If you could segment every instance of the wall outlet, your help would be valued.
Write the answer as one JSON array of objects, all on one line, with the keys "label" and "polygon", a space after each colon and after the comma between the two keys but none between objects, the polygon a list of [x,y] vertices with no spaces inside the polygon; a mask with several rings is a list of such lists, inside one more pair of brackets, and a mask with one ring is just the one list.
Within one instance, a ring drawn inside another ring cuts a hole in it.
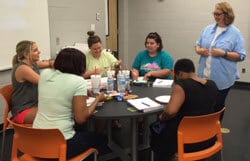
[{"label": "wall outlet", "polygon": [[246,73],[246,69],[244,68],[243,67],[241,72],[243,73]]},{"label": "wall outlet", "polygon": [[95,24],[91,24],[91,29],[89,30],[94,31],[95,31]]},{"label": "wall outlet", "polygon": [[96,20],[99,21],[100,21],[100,13],[98,11],[96,14]]}]

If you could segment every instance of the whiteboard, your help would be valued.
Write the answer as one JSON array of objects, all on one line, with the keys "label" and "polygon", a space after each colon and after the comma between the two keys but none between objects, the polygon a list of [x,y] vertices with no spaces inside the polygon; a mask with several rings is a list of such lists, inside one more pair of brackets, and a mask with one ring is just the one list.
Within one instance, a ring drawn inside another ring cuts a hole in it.
[{"label": "whiteboard", "polygon": [[0,71],[3,70],[10,69],[12,66],[12,57],[16,54],[15,49],[17,43],[22,40],[30,40],[36,42],[41,52],[40,57],[42,59],[48,59],[51,57],[50,50],[50,41],[49,28],[48,5],[47,0],[0,0]]}]

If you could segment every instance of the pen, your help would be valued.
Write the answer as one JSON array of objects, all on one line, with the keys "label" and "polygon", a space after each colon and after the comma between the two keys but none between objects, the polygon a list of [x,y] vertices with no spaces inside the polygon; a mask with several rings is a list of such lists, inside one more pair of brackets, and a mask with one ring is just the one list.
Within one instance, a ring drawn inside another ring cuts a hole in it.
[{"label": "pen", "polygon": [[142,102],[142,104],[147,106],[150,107],[150,105],[144,102]]}]

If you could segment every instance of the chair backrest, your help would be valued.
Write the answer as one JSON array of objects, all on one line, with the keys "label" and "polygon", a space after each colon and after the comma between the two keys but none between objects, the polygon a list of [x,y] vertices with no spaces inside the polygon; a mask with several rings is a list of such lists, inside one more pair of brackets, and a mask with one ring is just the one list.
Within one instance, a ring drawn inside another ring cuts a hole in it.
[{"label": "chair backrest", "polygon": [[[59,129],[42,129],[34,128],[26,126],[23,124],[19,124],[15,123],[8,118],[7,117],[7,121],[14,127],[14,135],[12,149],[12,160],[26,160],[39,161],[49,159],[58,159],[58,161],[66,161],[67,157],[67,144],[65,139],[63,135]],[[98,152],[96,148],[90,148],[88,149],[82,153],[68,160],[69,161],[78,161],[83,160],[89,156],[93,154],[94,154],[94,161],[96,161]],[[21,151],[24,155],[21,156],[22,159],[19,159],[19,157],[18,152]]]},{"label": "chair backrest", "polygon": [[5,105],[4,115],[3,126],[3,131],[5,131],[7,129],[8,125],[8,121],[5,119],[8,118],[10,110],[12,96],[14,89],[13,85],[11,84],[9,84],[4,86],[0,89],[0,93],[3,97]]},{"label": "chair backrest", "polygon": [[14,128],[14,136],[12,148],[12,160],[17,159],[18,161],[18,150],[19,150],[25,154],[33,157],[44,158],[57,158],[61,161],[66,161],[66,146],[67,148],[66,141],[63,135],[60,131],[59,129],[40,129],[28,127],[24,126],[25,125],[15,123],[8,118],[7,119],[11,125],[12,124]]},{"label": "chair backrest", "polygon": [[[222,149],[223,145],[222,140],[221,126],[220,121],[220,117],[221,113],[226,109],[224,107],[221,111],[206,115],[198,116],[185,116],[181,121],[178,128],[178,155],[179,161],[190,161],[204,159],[209,157],[215,154]],[[217,140],[214,145],[206,149],[195,152],[191,152],[187,153],[184,152],[184,145],[187,144],[197,143],[199,142],[206,141],[209,139],[215,137],[213,136],[217,136]]]}]

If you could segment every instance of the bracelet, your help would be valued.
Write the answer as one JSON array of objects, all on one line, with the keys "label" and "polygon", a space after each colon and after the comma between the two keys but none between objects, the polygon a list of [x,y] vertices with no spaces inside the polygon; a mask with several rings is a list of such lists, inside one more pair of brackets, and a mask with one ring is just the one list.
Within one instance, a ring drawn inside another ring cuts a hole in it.
[{"label": "bracelet", "polygon": [[223,57],[226,58],[228,56],[228,52],[226,50],[225,53]]}]

